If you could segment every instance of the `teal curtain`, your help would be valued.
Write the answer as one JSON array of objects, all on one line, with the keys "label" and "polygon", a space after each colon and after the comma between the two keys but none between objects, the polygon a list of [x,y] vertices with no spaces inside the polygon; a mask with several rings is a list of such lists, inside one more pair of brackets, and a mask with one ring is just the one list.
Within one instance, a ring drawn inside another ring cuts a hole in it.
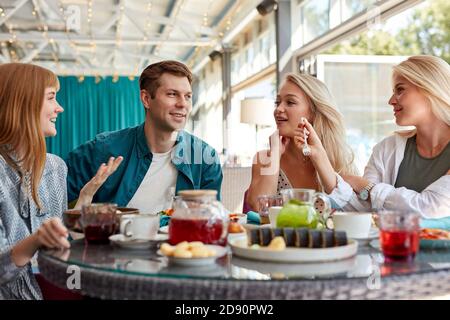
[{"label": "teal curtain", "polygon": [[145,111],[140,100],[138,79],[130,79],[126,77],[119,77],[118,82],[113,82],[111,77],[97,78],[97,83],[95,77],[85,77],[83,81],[73,75],[59,78],[60,84],[60,90],[57,94],[57,100],[64,109],[63,113],[59,114],[56,125],[58,135],[46,139],[47,147],[47,152],[55,154],[63,158],[76,147],[94,138],[96,134],[107,131],[113,131],[128,127],[137,125],[143,122],[145,117]]}]

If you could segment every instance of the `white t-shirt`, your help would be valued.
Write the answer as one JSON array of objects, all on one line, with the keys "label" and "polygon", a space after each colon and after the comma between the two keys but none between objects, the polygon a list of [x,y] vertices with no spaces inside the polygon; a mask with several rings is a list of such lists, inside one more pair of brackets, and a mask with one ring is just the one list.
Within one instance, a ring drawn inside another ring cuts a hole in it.
[{"label": "white t-shirt", "polygon": [[153,153],[153,156],[151,164],[145,176],[133,197],[128,204],[127,207],[138,208],[141,213],[155,213],[170,208],[175,191],[177,177],[178,171],[171,161],[171,150],[165,153]]}]

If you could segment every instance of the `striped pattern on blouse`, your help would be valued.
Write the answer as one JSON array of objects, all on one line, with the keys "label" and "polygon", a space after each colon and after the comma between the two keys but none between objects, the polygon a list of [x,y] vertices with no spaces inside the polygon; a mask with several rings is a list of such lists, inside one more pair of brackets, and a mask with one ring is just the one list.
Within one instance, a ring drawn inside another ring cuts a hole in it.
[{"label": "striped pattern on blouse", "polygon": [[19,268],[11,261],[11,250],[14,245],[36,231],[45,220],[54,217],[61,217],[63,212],[67,207],[67,188],[66,184],[67,168],[63,160],[55,155],[47,154],[45,167],[39,189],[39,196],[42,206],[40,211],[31,198],[30,202],[25,188],[20,183],[20,178],[17,172],[12,169],[0,155],[0,275],[0,299],[42,299],[42,295],[32,271],[31,263]]}]

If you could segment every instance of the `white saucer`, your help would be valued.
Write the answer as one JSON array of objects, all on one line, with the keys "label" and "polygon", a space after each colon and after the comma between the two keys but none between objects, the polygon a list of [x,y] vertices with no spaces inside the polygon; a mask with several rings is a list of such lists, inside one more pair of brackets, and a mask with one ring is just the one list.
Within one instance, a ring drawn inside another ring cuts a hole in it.
[{"label": "white saucer", "polygon": [[379,230],[375,228],[374,228],[369,231],[369,235],[366,237],[362,238],[358,238],[352,237],[352,239],[356,240],[360,246],[367,246],[371,243],[370,242],[379,238]]},{"label": "white saucer", "polygon": [[114,244],[127,249],[148,249],[154,247],[159,243],[168,240],[168,235],[162,234],[158,234],[152,239],[135,239],[127,237],[122,234],[116,234],[109,237],[109,240]]},{"label": "white saucer", "polygon": [[170,226],[166,225],[168,226],[164,226],[159,228],[159,232],[163,234],[168,234],[168,227]]}]

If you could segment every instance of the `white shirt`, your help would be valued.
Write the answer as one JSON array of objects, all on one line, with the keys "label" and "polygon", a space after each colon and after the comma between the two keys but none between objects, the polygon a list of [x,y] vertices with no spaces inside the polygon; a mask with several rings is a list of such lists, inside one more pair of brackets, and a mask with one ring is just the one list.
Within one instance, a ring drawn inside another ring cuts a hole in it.
[{"label": "white shirt", "polygon": [[176,168],[171,161],[171,156],[172,150],[165,153],[153,153],[153,156],[151,164],[146,174],[139,187],[126,207],[138,208],[141,213],[155,213],[170,208],[175,191],[175,189],[178,172]]},{"label": "white shirt", "polygon": [[411,135],[405,136],[397,133],[384,139],[374,147],[372,155],[365,169],[364,177],[375,185],[370,192],[370,202],[360,200],[349,184],[344,181],[339,175],[338,178],[338,185],[330,195],[338,204],[343,209],[349,211],[368,211],[372,209],[377,210],[408,210],[418,212],[425,218],[441,218],[450,216],[450,175],[443,176],[430,185],[420,193],[413,190],[406,189],[405,187],[395,188],[394,186],[398,173],[400,165],[403,159],[407,140]]}]

